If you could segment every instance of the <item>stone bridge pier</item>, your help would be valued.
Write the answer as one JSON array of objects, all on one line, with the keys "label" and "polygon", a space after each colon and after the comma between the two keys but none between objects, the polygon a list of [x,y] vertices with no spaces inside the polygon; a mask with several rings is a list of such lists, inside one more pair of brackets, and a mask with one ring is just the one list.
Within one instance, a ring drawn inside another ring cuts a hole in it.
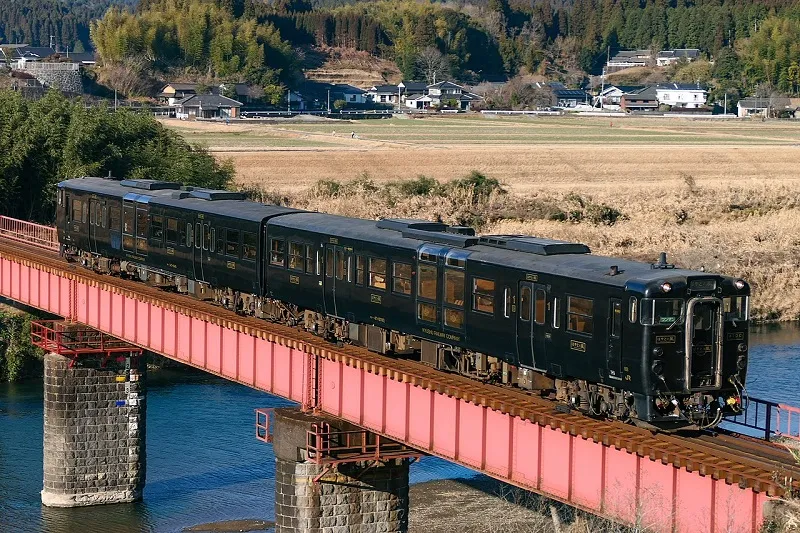
[{"label": "stone bridge pier", "polygon": [[409,488],[409,466],[413,452],[389,440],[381,442],[379,437],[341,421],[306,414],[297,409],[275,409],[272,441],[276,460],[275,506],[276,533],[308,532],[313,533],[403,533],[408,530]]},{"label": "stone bridge pier", "polygon": [[[77,353],[81,347],[88,349],[96,344],[96,340],[87,339],[77,332],[56,332],[60,326],[47,326],[47,331],[35,322],[32,326],[34,343],[47,346],[53,350],[45,356],[44,389],[44,464],[42,504],[53,507],[72,507],[135,501],[141,499],[145,481],[145,385],[146,369],[140,349],[133,347],[118,347],[123,351]],[[48,344],[42,341],[48,337],[52,337]]]}]

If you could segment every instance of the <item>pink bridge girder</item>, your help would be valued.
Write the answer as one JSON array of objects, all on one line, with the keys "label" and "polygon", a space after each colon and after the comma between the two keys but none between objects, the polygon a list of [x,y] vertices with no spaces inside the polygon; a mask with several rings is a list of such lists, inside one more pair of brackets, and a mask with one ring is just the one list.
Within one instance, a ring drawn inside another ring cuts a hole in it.
[{"label": "pink bridge girder", "polygon": [[0,255],[0,296],[91,326],[105,333],[236,382],[316,408],[433,455],[448,459],[518,486],[616,520],[662,532],[756,533],[761,525],[766,494],[718,480],[547,427],[381,374],[309,353],[302,342],[238,324],[223,311],[199,312],[120,286],[114,277],[100,283],[70,266],[56,267],[4,253]]}]

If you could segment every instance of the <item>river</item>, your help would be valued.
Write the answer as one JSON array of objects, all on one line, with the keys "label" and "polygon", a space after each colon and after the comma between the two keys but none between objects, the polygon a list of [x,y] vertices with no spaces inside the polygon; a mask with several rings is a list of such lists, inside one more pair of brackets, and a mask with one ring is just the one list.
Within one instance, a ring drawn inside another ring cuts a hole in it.
[{"label": "river", "polygon": [[[150,373],[147,400],[147,480],[143,501],[139,503],[75,509],[49,509],[41,506],[39,492],[42,486],[42,385],[40,380],[16,385],[0,384],[0,532],[92,533],[97,532],[180,532],[184,527],[205,523],[239,519],[273,519],[274,459],[270,446],[254,439],[254,408],[292,405],[286,401],[219,379],[196,374],[164,370]],[[751,396],[800,405],[800,327],[795,325],[756,327],[751,332],[751,357],[747,385]],[[434,458],[425,458],[411,466],[411,483],[446,478],[464,478],[474,476],[471,470]]]}]

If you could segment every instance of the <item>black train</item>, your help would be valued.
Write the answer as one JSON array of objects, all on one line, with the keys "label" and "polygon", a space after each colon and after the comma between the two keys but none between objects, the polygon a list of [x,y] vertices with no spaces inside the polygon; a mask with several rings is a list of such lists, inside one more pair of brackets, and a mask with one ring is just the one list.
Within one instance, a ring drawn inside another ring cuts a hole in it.
[{"label": "black train", "polygon": [[211,300],[239,312],[306,328],[330,339],[363,345],[376,352],[418,357],[435,367],[488,379],[503,379],[525,388],[555,391],[557,398],[587,412],[668,428],[694,424],[711,427],[725,414],[739,411],[747,363],[749,285],[740,279],[671,267],[664,257],[655,265],[592,255],[586,245],[519,236],[476,236],[471,228],[409,220],[369,221],[249,202],[239,193],[189,188],[161,181],[82,178],[59,183],[57,221],[63,253],[98,271],[133,276],[154,285]]}]

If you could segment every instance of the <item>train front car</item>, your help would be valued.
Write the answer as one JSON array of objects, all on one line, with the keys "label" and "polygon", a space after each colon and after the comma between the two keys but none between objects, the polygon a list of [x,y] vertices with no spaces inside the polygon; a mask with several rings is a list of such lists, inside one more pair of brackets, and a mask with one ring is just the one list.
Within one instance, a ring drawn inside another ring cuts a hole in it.
[{"label": "train front car", "polygon": [[642,396],[636,395],[636,410],[640,418],[663,430],[693,425],[702,428],[715,427],[725,415],[738,413],[741,407],[748,357],[749,296],[750,288],[744,280],[692,271],[665,269],[658,280],[643,282],[637,288],[634,280],[627,289],[632,293],[639,293],[639,323],[642,329],[642,380],[648,393]]}]

